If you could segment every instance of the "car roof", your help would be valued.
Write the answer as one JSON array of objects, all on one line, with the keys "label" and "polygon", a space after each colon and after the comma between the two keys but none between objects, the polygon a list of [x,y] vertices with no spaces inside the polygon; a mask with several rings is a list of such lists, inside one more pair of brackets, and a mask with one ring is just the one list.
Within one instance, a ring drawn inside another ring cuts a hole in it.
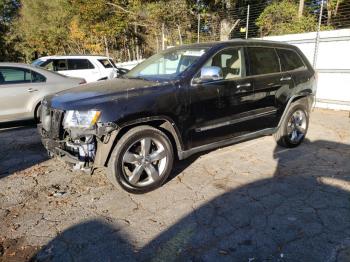
[{"label": "car roof", "polygon": [[173,47],[174,49],[189,48],[187,47],[198,48],[208,48],[233,45],[253,46],[257,46],[257,45],[261,46],[282,47],[294,48],[294,46],[286,43],[276,41],[272,41],[255,39],[247,39],[249,40],[243,39],[234,39],[225,41],[220,41],[201,43],[191,44]]},{"label": "car roof", "polygon": [[60,80],[69,78],[69,77],[59,74],[55,72],[50,71],[40,67],[31,65],[30,64],[22,63],[3,62],[0,62],[0,67],[10,67],[23,68],[31,70],[39,73],[50,79],[55,79]]},{"label": "car roof", "polygon": [[106,56],[96,55],[56,55],[52,56],[45,56],[38,58],[41,59],[46,59],[44,60],[51,59],[76,59],[86,58],[103,59],[113,59],[111,58]]},{"label": "car roof", "polygon": [[6,66],[13,67],[25,68],[30,69],[35,69],[36,67],[29,64],[23,63],[7,62],[0,62],[0,66],[8,67]]}]

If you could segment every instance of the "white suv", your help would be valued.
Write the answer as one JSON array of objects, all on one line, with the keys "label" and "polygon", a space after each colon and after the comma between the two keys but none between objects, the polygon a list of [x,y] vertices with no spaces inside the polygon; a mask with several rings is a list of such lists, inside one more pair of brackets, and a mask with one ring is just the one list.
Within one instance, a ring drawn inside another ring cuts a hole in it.
[{"label": "white suv", "polygon": [[31,64],[42,67],[49,70],[71,77],[84,78],[88,82],[92,82],[101,80],[105,80],[114,78],[118,76],[118,70],[115,65],[112,59],[104,56],[90,56],[83,55],[79,56],[50,56],[42,57],[36,60]]}]

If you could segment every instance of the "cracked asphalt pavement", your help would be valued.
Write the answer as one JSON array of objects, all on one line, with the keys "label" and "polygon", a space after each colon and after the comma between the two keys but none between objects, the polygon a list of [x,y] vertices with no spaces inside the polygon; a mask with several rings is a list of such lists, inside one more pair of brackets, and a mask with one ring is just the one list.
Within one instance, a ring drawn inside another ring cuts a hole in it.
[{"label": "cracked asphalt pavement", "polygon": [[92,176],[83,173],[70,171],[66,165],[56,159],[48,159],[34,127],[1,128],[0,136],[0,260],[7,261],[225,261],[350,261],[350,120],[348,112],[317,110],[312,112],[307,140],[298,148],[287,149],[276,146],[273,137],[264,137],[194,156],[187,160],[176,163],[175,170],[168,182],[159,189],[144,195],[132,195],[112,186],[105,177],[105,169],[100,169]]}]

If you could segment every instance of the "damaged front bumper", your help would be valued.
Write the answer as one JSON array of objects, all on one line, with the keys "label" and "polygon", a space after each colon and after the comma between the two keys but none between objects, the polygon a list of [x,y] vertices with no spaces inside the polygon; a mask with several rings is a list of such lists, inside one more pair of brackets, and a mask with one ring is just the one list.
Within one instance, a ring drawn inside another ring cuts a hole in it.
[{"label": "damaged front bumper", "polygon": [[96,154],[96,138],[91,135],[85,136],[82,140],[82,138],[72,141],[70,137],[67,137],[63,140],[55,139],[49,136],[45,129],[42,128],[42,125],[38,125],[38,128],[41,135],[41,139],[44,146],[48,152],[50,157],[57,156],[66,162],[72,164],[74,169],[85,170],[87,171],[92,169],[94,162]]},{"label": "damaged front bumper", "polygon": [[60,131],[44,128],[42,124],[38,124],[38,129],[42,142],[50,157],[56,156],[68,163],[71,164],[74,170],[82,170],[87,172],[91,172],[96,167],[106,166],[109,155],[117,134],[117,128],[114,124],[100,125],[93,130],[89,129],[90,130],[62,130]]}]

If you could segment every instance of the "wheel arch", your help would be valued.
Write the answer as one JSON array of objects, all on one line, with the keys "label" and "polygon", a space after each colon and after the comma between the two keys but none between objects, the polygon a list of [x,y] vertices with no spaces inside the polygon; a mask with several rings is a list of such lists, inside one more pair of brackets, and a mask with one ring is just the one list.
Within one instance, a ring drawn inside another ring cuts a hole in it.
[{"label": "wheel arch", "polygon": [[303,104],[308,110],[310,110],[313,104],[314,99],[314,95],[309,93],[302,93],[300,94],[294,95],[289,99],[282,115],[279,121],[277,128],[279,128],[287,116],[288,111],[292,105],[296,104],[297,103]]},{"label": "wheel arch", "polygon": [[37,118],[37,114],[38,110],[41,105],[41,101],[37,102],[34,108],[33,114],[34,112],[34,118]]},{"label": "wheel arch", "polygon": [[181,152],[183,148],[183,143],[180,134],[179,130],[176,125],[174,121],[168,117],[164,116],[159,116],[153,117],[142,118],[135,120],[127,122],[119,126],[120,127],[112,132],[108,143],[104,144],[100,141],[98,144],[95,161],[95,166],[107,166],[111,155],[113,150],[121,137],[131,129],[138,126],[145,125],[151,126],[160,130],[166,134],[170,140],[173,146],[174,154],[178,156],[179,152]]}]

